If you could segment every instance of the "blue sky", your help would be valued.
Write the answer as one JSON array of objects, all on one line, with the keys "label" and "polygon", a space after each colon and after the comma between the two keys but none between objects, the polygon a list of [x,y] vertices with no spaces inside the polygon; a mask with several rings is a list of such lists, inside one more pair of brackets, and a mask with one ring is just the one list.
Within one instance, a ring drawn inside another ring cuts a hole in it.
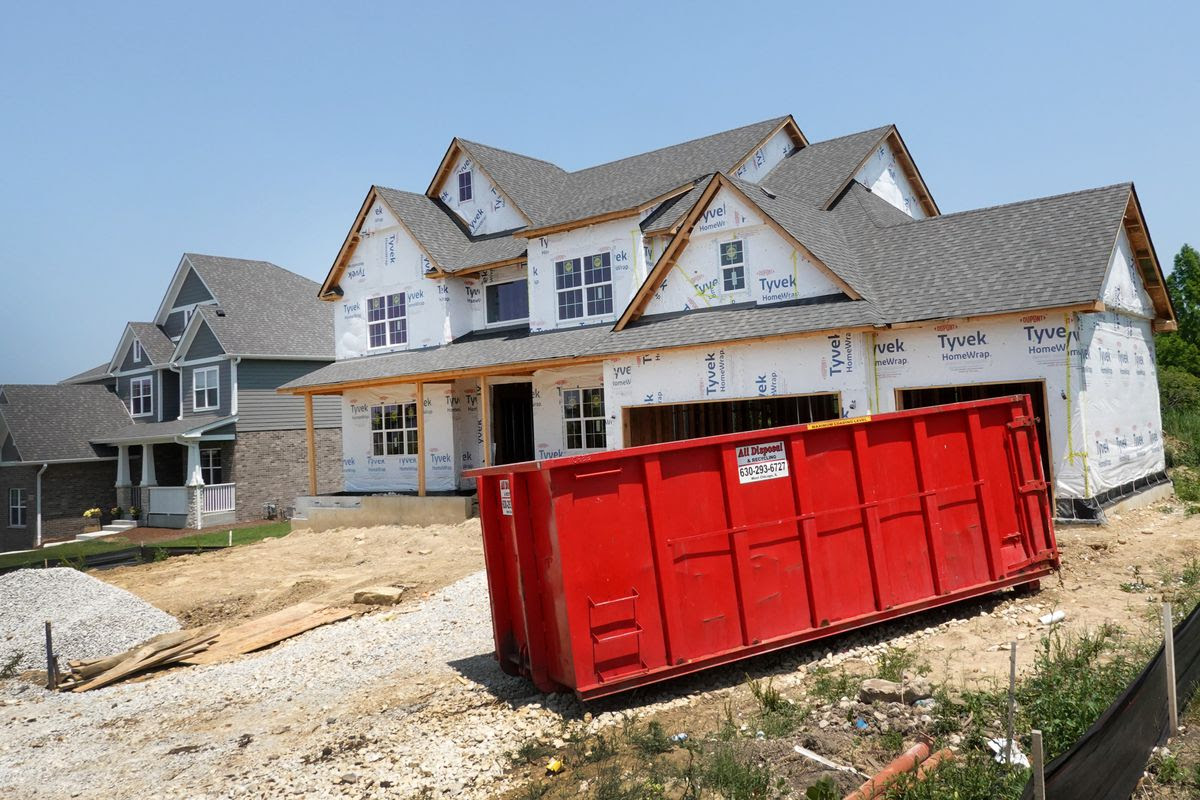
[{"label": "blue sky", "polygon": [[1193,40],[1200,21],[1196,4],[1020,3],[794,3],[774,4],[643,3],[201,3],[188,5],[104,3],[7,4],[0,21],[0,264],[5,298],[0,319],[0,382],[52,382],[109,359],[126,320],[150,320],[182,253],[189,251],[268,260],[317,280],[322,279],[372,182],[422,192],[452,136],[459,135],[578,168],[791,112],[811,141],[896,122],[944,213],[1130,180],[1136,183],[1156,247],[1166,267],[1184,242],[1200,245],[1196,179],[1200,165],[1200,63]]}]

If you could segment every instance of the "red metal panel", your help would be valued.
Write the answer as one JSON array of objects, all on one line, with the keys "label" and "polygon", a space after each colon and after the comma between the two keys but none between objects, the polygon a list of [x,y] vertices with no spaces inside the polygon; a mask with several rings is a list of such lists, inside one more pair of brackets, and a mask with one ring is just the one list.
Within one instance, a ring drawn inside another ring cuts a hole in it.
[{"label": "red metal panel", "polygon": [[1020,396],[730,435],[471,471],[478,483],[497,656],[505,670],[527,675],[543,690],[570,689],[592,698],[1040,578],[1059,564],[1029,398]]}]

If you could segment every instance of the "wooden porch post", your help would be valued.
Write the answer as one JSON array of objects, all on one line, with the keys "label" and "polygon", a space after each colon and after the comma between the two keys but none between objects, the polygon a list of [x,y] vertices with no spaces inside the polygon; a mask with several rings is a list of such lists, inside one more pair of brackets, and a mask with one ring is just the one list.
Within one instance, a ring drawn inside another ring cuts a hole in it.
[{"label": "wooden porch post", "polygon": [[306,434],[309,488],[310,495],[317,496],[317,476],[316,451],[314,425],[314,417],[313,394],[305,393]]},{"label": "wooden porch post", "polygon": [[480,376],[480,402],[482,437],[482,466],[491,466],[491,425],[490,388],[487,374]]},{"label": "wooden porch post", "polygon": [[418,496],[422,497],[426,496],[426,462],[427,458],[425,442],[424,417],[424,383],[416,383],[418,461]]}]

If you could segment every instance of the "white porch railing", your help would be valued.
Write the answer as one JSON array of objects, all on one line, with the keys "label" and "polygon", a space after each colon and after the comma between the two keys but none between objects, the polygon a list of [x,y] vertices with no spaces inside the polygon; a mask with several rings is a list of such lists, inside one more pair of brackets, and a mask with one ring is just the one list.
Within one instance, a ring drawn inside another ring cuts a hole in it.
[{"label": "white porch railing", "polygon": [[205,485],[203,489],[203,500],[202,509],[204,513],[211,513],[230,512],[236,510],[236,496],[235,491],[236,485],[232,483],[223,484]]},{"label": "white porch railing", "polygon": [[130,507],[135,507],[143,510],[146,510],[142,503],[142,486],[132,486],[130,489]]},{"label": "white porch railing", "polygon": [[153,514],[188,515],[188,487],[179,487],[146,487],[147,500],[146,513]]}]

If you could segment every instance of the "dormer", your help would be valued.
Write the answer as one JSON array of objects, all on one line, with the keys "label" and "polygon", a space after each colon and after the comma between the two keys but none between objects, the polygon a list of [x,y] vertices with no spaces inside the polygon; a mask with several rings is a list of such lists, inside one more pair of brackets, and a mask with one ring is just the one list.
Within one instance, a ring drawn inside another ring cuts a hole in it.
[{"label": "dormer", "polygon": [[214,304],[218,302],[214,292],[210,289],[190,262],[188,256],[183,255],[153,322],[159,325],[171,340],[177,342],[189,324],[197,306]]},{"label": "dormer", "polygon": [[426,194],[431,198],[437,199],[457,217],[472,237],[514,230],[529,225],[530,221],[462,140],[455,137],[443,158]]},{"label": "dormer", "polygon": [[789,115],[757,145],[729,170],[729,174],[744,181],[756,184],[790,154],[807,145],[807,141],[793,118]]}]

